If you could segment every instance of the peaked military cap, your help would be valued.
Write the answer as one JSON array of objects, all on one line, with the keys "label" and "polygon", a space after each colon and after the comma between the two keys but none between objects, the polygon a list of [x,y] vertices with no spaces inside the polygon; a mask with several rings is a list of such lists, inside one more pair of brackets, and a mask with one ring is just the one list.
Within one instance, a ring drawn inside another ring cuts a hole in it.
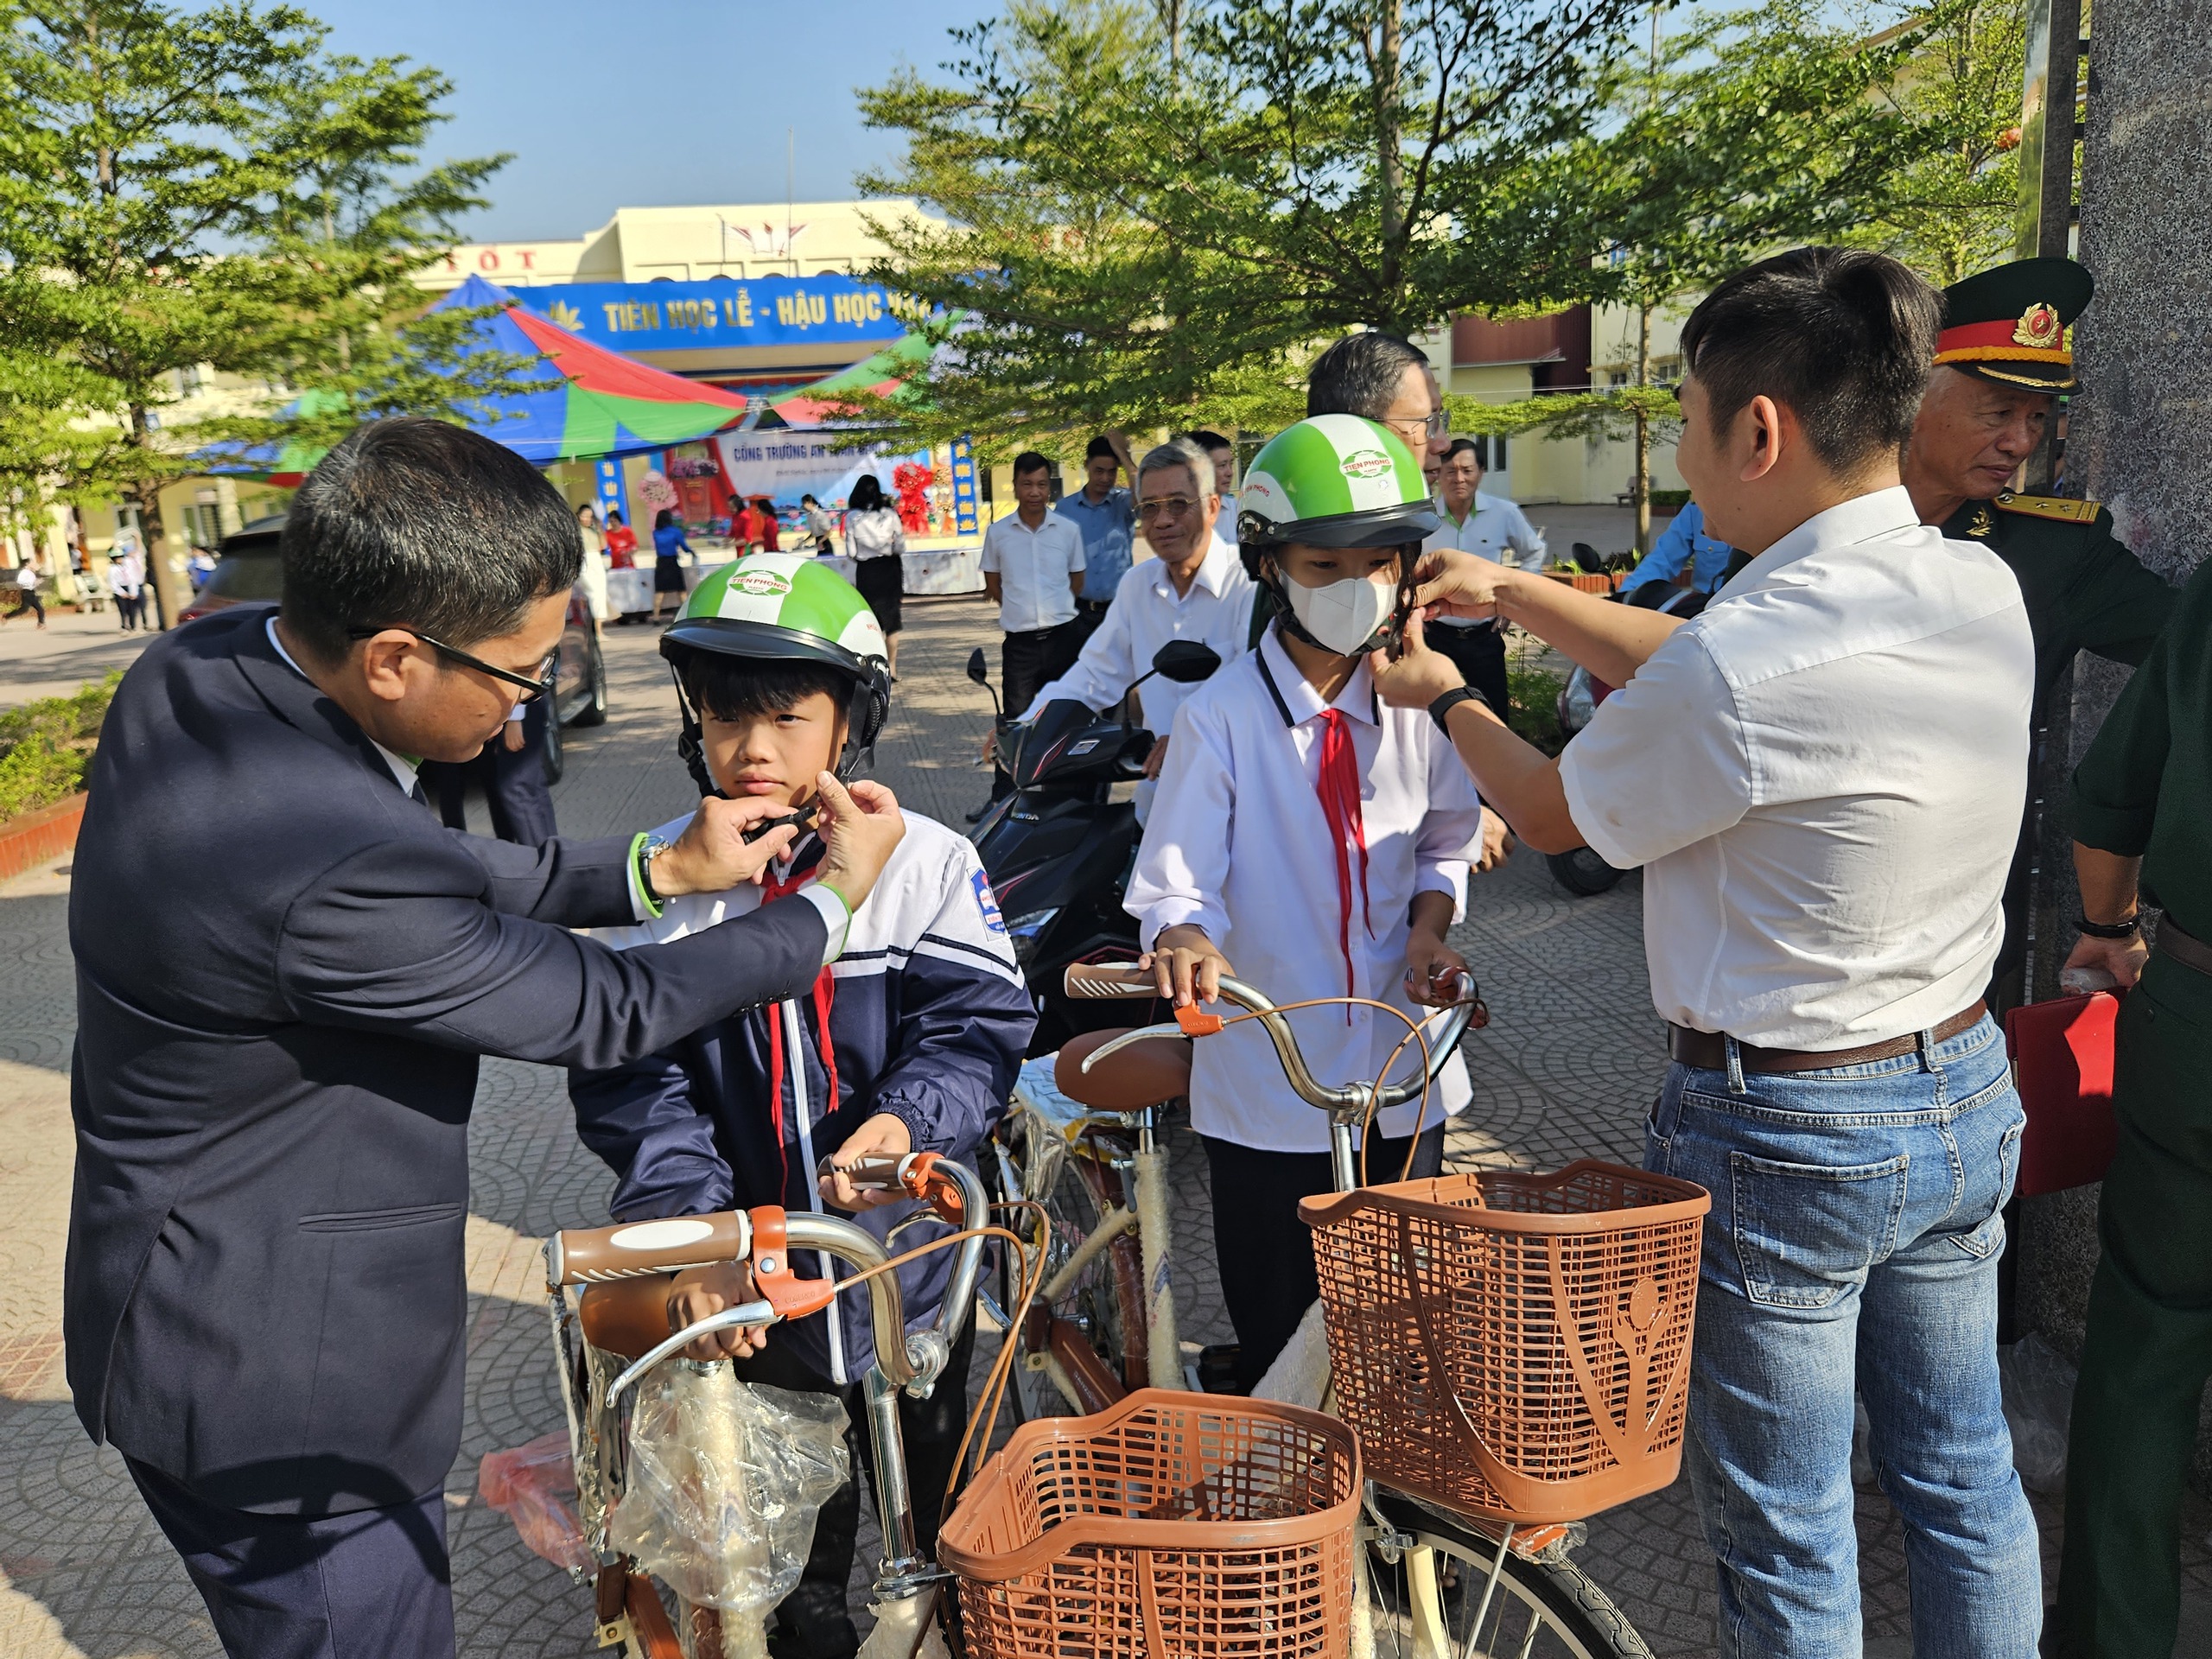
[{"label": "peaked military cap", "polygon": [[2005,385],[2056,393],[2075,386],[2069,327],[2090,302],[2094,282],[2086,268],[2064,257],[2036,257],[2014,262],[1969,276],[1943,290],[1945,313],[1935,362]]}]

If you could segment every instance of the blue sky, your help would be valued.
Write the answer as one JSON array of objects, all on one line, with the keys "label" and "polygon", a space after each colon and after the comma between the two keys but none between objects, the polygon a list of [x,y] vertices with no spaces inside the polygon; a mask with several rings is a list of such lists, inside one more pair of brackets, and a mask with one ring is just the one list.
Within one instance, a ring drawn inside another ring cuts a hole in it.
[{"label": "blue sky", "polygon": [[332,48],[365,57],[399,54],[436,66],[455,83],[452,119],[433,139],[429,159],[512,151],[516,157],[491,183],[494,206],[462,226],[472,241],[570,238],[604,221],[616,207],[782,200],[785,187],[785,127],[796,127],[796,194],[799,200],[849,198],[855,172],[892,154],[889,137],[861,127],[853,89],[881,82],[902,61],[931,71],[950,54],[945,30],[996,13],[996,0],[695,0],[684,5],[658,0],[303,0],[332,29]]}]

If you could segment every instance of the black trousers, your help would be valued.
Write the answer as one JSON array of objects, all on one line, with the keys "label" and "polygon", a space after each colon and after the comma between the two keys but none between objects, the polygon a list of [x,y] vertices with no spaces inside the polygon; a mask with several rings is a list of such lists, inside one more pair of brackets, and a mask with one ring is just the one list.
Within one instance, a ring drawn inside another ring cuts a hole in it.
[{"label": "black trousers", "polygon": [[18,607],[16,614],[35,613],[38,625],[43,626],[47,620],[41,599],[36,589],[19,588],[15,590],[18,599]]},{"label": "black trousers", "polygon": [[1076,616],[1067,626],[1073,632],[1076,655],[1101,626],[1110,606],[1110,601],[1096,601],[1077,598]]},{"label": "black trousers", "polygon": [[1458,665],[1467,684],[1481,696],[1501,721],[1509,721],[1509,686],[1503,629],[1494,626],[1463,627],[1439,622],[1427,626],[1424,636],[1428,646]]},{"label": "black trousers", "polygon": [[543,698],[524,706],[524,746],[518,752],[505,749],[504,732],[492,740],[474,760],[458,763],[426,762],[420,770],[426,789],[433,794],[444,823],[453,829],[466,830],[465,800],[471,784],[482,789],[497,838],[535,847],[542,846],[557,834],[544,763],[545,721],[551,716],[547,701]]},{"label": "black trousers", "polygon": [[[733,1363],[740,1377],[773,1388],[839,1395],[849,1415],[846,1442],[855,1474],[825,1502],[817,1516],[814,1541],[798,1586],[777,1608],[770,1648],[775,1659],[852,1659],[860,1640],[849,1608],[848,1589],[855,1561],[860,1512],[858,1471],[866,1468],[874,1484],[873,1454],[861,1386],[838,1387],[772,1342],[759,1356]],[[944,1502],[968,1415],[968,1377],[976,1338],[972,1317],[950,1356],[944,1374],[926,1402],[901,1394],[899,1408],[918,1544],[925,1557],[934,1551]]]},{"label": "black trousers", "polygon": [[1002,692],[1007,717],[1018,720],[1043,686],[1069,671],[1079,653],[1084,638],[1079,617],[1053,627],[1004,634],[1001,649]]},{"label": "black trousers", "polygon": [[153,1516],[181,1557],[231,1659],[453,1659],[455,1643],[443,1493],[435,1491],[408,1503],[327,1516],[281,1516],[231,1510],[208,1503],[168,1475],[126,1457],[126,1464]]},{"label": "black trousers", "polygon": [[[1237,1373],[1240,1388],[1249,1391],[1290,1341],[1306,1310],[1319,1295],[1311,1231],[1297,1215],[1299,1199],[1336,1190],[1331,1159],[1327,1153],[1291,1153],[1254,1148],[1202,1135],[1209,1166],[1217,1256],[1224,1302],[1239,1343]],[[1401,1179],[1411,1138],[1374,1135],[1368,1154],[1369,1179],[1377,1185]],[[1441,1173],[1445,1128],[1440,1122],[1422,1131],[1410,1174],[1416,1179]]]}]

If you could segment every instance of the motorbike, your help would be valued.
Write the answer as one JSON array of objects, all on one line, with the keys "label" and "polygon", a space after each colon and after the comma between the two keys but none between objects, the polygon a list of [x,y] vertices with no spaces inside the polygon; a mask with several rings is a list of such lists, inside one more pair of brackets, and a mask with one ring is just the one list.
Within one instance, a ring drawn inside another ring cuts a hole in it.
[{"label": "motorbike", "polygon": [[[1617,886],[1624,874],[1586,846],[1545,856],[1548,870],[1560,885],[1576,896],[1596,896]],[[1589,724],[1597,709],[1615,689],[1592,677],[1586,668],[1576,665],[1558,696],[1555,711],[1562,739],[1570,739]],[[1711,595],[1655,582],[1624,595],[1621,602],[1682,617],[1685,620],[1701,612]],[[1575,544],[1579,563],[1586,545]]]},{"label": "motorbike", "polygon": [[[1094,1001],[1071,1001],[1065,989],[1065,970],[1071,963],[1129,960],[1138,954],[1136,922],[1122,907],[1140,837],[1133,802],[1114,798],[1116,785],[1139,781],[1155,736],[1125,716],[1128,699],[1103,714],[1071,699],[1052,702],[1028,722],[1012,721],[998,705],[981,648],[968,659],[967,677],[990,692],[998,715],[998,747],[1011,783],[1010,793],[990,805],[969,836],[980,855],[1040,1018],[1028,1052],[1047,1054],[1077,1033],[1126,1021],[1126,1013]],[[1203,682],[1222,665],[1218,653],[1199,641],[1173,640],[1162,646],[1132,690],[1155,675],[1182,685]]]}]

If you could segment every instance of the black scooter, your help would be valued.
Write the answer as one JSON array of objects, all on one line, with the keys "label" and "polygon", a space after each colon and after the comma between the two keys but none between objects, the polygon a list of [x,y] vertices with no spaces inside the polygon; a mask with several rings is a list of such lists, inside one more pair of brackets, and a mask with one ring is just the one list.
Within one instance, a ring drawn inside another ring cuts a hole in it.
[{"label": "black scooter", "polygon": [[[1049,702],[1032,722],[1012,722],[999,710],[998,746],[1014,789],[991,804],[969,836],[982,859],[1040,1017],[1028,1052],[1049,1054],[1077,1032],[1129,1023],[1131,1005],[1091,1001],[1071,1002],[1063,989],[1064,969],[1073,962],[1128,961],[1138,954],[1136,922],[1122,907],[1140,836],[1133,803],[1111,799],[1115,785],[1139,780],[1155,736],[1116,712],[1096,713],[1078,701]],[[1131,689],[1154,675],[1185,685],[1204,681],[1220,667],[1218,653],[1199,641],[1172,640]],[[967,677],[993,693],[984,654],[979,647],[968,660]]]}]

